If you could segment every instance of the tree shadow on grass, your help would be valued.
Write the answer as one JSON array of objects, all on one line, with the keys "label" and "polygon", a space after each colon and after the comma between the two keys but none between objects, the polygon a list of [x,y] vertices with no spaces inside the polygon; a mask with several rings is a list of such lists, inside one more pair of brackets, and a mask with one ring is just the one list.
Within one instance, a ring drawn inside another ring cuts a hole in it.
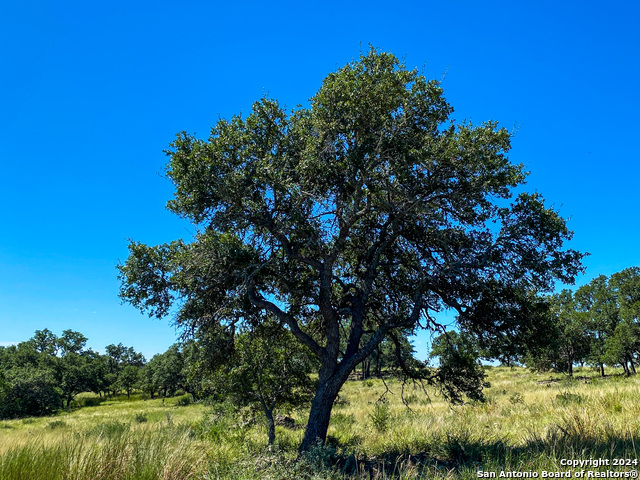
[{"label": "tree shadow on grass", "polygon": [[[437,472],[447,477],[461,475],[467,478],[470,474],[475,478],[478,470],[493,470],[518,471],[548,469],[549,465],[565,470],[571,467],[560,466],[560,459],[584,460],[589,458],[614,459],[636,459],[640,453],[640,432],[615,433],[606,429],[598,432],[588,430],[590,426],[577,417],[569,418],[561,425],[554,425],[543,437],[531,432],[524,443],[514,446],[505,438],[485,441],[464,433],[451,433],[424,444],[418,454],[407,451],[389,451],[375,457],[361,457],[348,453],[348,447],[328,444],[322,454],[325,467],[341,474],[346,478],[430,478]],[[625,470],[638,467],[610,467],[611,470]]]}]

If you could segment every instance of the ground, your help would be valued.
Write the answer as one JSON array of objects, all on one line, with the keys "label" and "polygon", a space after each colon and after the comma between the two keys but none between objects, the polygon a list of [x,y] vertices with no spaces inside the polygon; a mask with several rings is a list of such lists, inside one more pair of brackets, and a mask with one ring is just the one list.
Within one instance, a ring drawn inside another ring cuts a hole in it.
[{"label": "ground", "polygon": [[[525,474],[551,477],[570,470],[573,477],[585,469],[585,479],[609,472],[631,472],[639,468],[632,462],[640,457],[640,378],[620,376],[613,369],[604,380],[588,369],[577,369],[574,380],[562,375],[533,373],[521,368],[494,367],[487,370],[489,383],[486,402],[451,406],[433,389],[425,393],[409,384],[403,388],[398,379],[347,381],[334,407],[327,445],[298,460],[297,449],[303,434],[304,411],[285,412],[297,423],[285,422],[277,428],[276,448],[268,450],[266,429],[260,417],[234,415],[223,405],[186,404],[185,396],[162,400],[143,400],[138,396],[126,397],[61,413],[53,417],[31,418],[0,422],[0,479],[128,479],[379,478],[489,478]],[[609,459],[609,465],[567,466],[567,460]],[[90,402],[91,396],[85,393],[77,403]]]}]

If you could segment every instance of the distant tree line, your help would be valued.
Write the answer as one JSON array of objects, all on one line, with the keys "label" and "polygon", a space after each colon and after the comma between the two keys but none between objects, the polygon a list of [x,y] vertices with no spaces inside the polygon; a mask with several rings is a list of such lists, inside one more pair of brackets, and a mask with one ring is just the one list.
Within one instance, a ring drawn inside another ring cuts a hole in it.
[{"label": "distant tree line", "polygon": [[248,407],[264,414],[268,424],[269,443],[273,443],[275,436],[275,411],[303,405],[310,401],[315,383],[310,376],[313,364],[303,348],[273,324],[268,323],[255,332],[218,331],[173,345],[147,362],[142,354],[122,344],[105,346],[105,355],[86,348],[87,337],[78,332],[66,329],[59,338],[48,329],[36,331],[32,338],[16,345],[0,348],[0,415],[2,419],[53,414],[58,410],[72,406],[75,397],[81,392],[92,392],[102,398],[126,393],[128,397],[134,392],[139,392],[151,399],[169,397],[181,392],[191,394],[194,400],[208,398],[216,402],[228,401],[238,409]]},{"label": "distant tree line", "polygon": [[575,291],[565,290],[549,298],[549,310],[551,323],[546,340],[541,347],[532,350],[524,359],[527,366],[539,370],[550,369],[572,375],[574,365],[588,365],[594,367],[604,376],[604,366],[621,367],[626,375],[635,374],[640,361],[640,267],[630,267],[608,277],[601,275]]},{"label": "distant tree line", "polygon": [[[194,400],[208,399],[216,403],[226,403],[237,410],[247,408],[266,419],[269,444],[275,441],[276,412],[287,413],[290,409],[310,404],[316,383],[310,374],[317,366],[302,346],[272,320],[253,330],[218,329],[199,333],[195,338],[173,345],[147,362],[142,354],[122,344],[105,346],[105,355],[86,348],[87,338],[81,333],[66,329],[60,337],[47,329],[37,330],[31,339],[9,347],[0,347],[0,419],[47,415],[72,406],[77,395],[83,392],[92,392],[103,399],[125,393],[128,397],[136,391],[151,399],[169,397],[181,392],[191,394]],[[362,364],[362,378],[400,368],[400,363],[418,362],[413,357],[413,349],[407,334],[382,343],[372,357]]]},{"label": "distant tree line", "polygon": [[185,363],[185,355],[179,345],[173,345],[164,353],[156,355],[148,363],[142,354],[122,344],[105,346],[105,354],[100,354],[86,347],[87,338],[80,332],[65,330],[59,337],[49,330],[36,330],[32,338],[16,345],[0,348],[0,418],[48,415],[62,408],[69,408],[77,394],[84,392],[92,392],[103,398],[125,393],[129,396],[136,390],[145,392],[151,397],[172,395],[179,390],[188,391],[187,375],[188,369]]},{"label": "distant tree line", "polygon": [[507,338],[498,341],[486,336],[476,335],[471,331],[448,331],[436,337],[432,344],[431,358],[437,358],[441,371],[453,370],[471,372],[465,378],[474,378],[473,372],[481,359],[498,361],[509,366],[520,364],[537,371],[556,371],[572,376],[575,365],[594,367],[604,377],[606,366],[622,368],[625,375],[635,374],[640,364],[640,267],[630,267],[608,277],[602,274],[574,292],[567,289],[548,297],[537,297],[535,301],[529,302],[530,329],[517,342]]}]

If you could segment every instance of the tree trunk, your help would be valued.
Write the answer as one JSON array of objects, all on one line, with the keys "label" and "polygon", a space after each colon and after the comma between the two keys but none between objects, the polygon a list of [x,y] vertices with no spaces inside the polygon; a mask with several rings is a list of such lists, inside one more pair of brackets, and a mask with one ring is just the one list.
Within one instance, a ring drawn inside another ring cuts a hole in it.
[{"label": "tree trunk", "polygon": [[600,371],[601,377],[605,377],[605,374],[604,367],[603,363],[601,363],[599,364],[600,368]]},{"label": "tree trunk", "polygon": [[274,444],[275,438],[275,423],[273,415],[273,409],[264,409],[264,412],[267,418],[268,424],[268,445],[271,446]]},{"label": "tree trunk", "polygon": [[379,351],[376,361],[376,376],[379,378],[383,377],[382,376],[382,355]]},{"label": "tree trunk", "polygon": [[632,374],[637,374],[636,369],[633,361],[633,357],[630,355],[628,355],[627,358]]},{"label": "tree trunk", "polygon": [[[341,388],[348,378],[350,373],[356,369],[358,364],[368,360],[373,351],[380,343],[388,332],[388,328],[380,328],[363,348],[357,349],[360,337],[352,335],[345,353],[341,361],[337,362],[339,350],[337,346],[338,337],[335,338],[336,344],[332,346],[328,340],[326,349],[329,353],[323,358],[322,365],[319,371],[318,388],[312,402],[308,421],[300,449],[300,453],[311,450],[318,443],[323,444],[326,439],[333,404]],[[329,350],[329,346],[336,347]]]},{"label": "tree trunk", "polygon": [[346,378],[342,380],[335,375],[321,388],[317,391],[312,403],[308,422],[305,431],[304,437],[300,448],[300,452],[308,451],[314,446],[325,442],[330,419],[331,411],[335,400],[342,386],[346,380]]}]

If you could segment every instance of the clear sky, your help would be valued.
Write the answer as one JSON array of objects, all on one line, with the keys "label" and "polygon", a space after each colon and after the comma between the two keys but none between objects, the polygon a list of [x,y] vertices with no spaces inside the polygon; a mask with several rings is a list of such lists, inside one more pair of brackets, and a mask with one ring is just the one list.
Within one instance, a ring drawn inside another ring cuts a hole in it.
[{"label": "clear sky", "polygon": [[36,329],[77,330],[88,336],[91,348],[102,350],[107,344],[123,342],[150,357],[164,350],[177,339],[169,320],[153,321],[119,300],[116,264],[127,257],[127,238],[154,244],[192,235],[193,229],[163,209],[172,192],[171,183],[162,178],[165,148],[182,129],[204,138],[218,118],[246,111],[264,92],[290,107],[306,102],[318,89],[324,76],[344,65],[371,44],[405,59],[407,66],[423,68],[427,77],[441,79],[456,119],[495,120],[516,131],[510,158],[531,170],[527,189],[538,191],[568,219],[575,236],[570,247],[591,253],[577,285],[640,263],[640,155],[638,151],[640,99],[640,3],[633,1],[502,1],[310,2],[110,1],[0,1],[0,345],[27,340]]}]

